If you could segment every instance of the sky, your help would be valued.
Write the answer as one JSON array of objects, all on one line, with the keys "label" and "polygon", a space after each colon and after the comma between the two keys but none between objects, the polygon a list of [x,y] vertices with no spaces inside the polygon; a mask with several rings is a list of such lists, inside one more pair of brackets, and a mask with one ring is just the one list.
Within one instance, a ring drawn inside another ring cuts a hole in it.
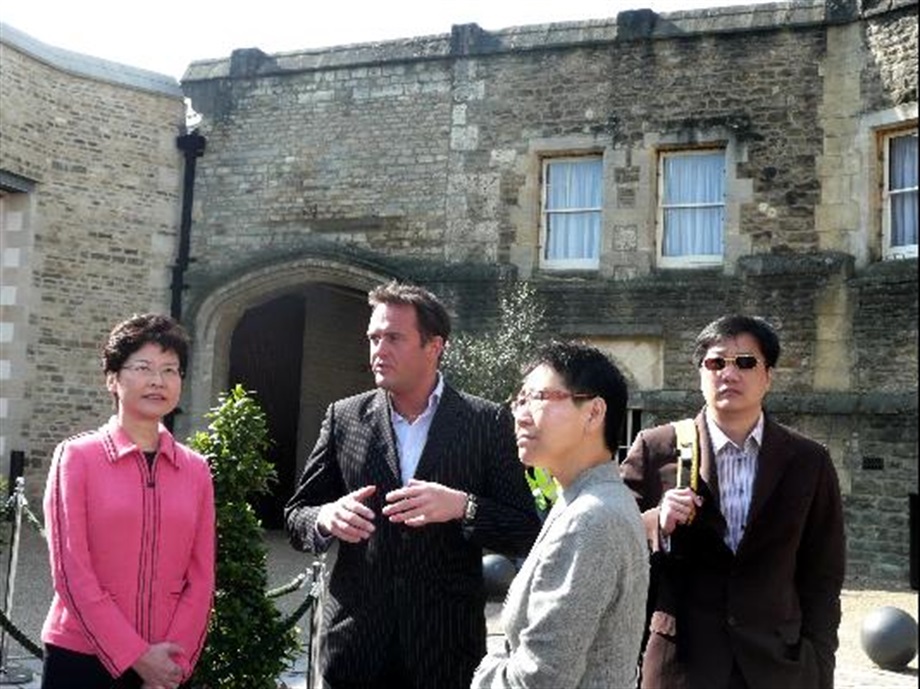
[{"label": "sky", "polygon": [[155,0],[144,2],[124,0],[5,0],[0,7],[0,20],[46,44],[164,74],[180,79],[191,61],[228,57],[237,48],[258,48],[267,53],[289,52],[334,46],[449,33],[453,24],[476,23],[485,30],[496,30],[513,26],[614,17],[619,10],[647,8],[660,12],[741,5],[763,4],[766,0],[502,0],[282,0],[257,0],[250,2],[203,0]]}]

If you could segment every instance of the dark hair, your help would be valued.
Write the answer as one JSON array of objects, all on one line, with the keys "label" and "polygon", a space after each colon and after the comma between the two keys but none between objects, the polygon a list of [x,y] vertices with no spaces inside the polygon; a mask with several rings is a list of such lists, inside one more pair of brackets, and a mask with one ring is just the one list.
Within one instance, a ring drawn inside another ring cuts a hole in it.
[{"label": "dark hair", "polygon": [[693,361],[696,367],[700,366],[705,355],[709,348],[719,341],[745,334],[750,335],[756,339],[765,358],[765,364],[767,369],[775,367],[780,354],[780,344],[778,335],[771,325],[763,318],[736,314],[722,317],[708,324],[696,337],[693,355]]},{"label": "dark hair", "polygon": [[148,343],[158,344],[164,351],[172,351],[178,356],[180,369],[184,372],[187,366],[189,338],[185,330],[176,320],[169,316],[150,313],[133,316],[115,326],[108,336],[102,350],[102,365],[105,373],[117,373],[131,355]]},{"label": "dark hair", "polygon": [[368,303],[372,308],[382,304],[410,305],[415,308],[418,326],[422,342],[426,343],[433,337],[439,336],[446,342],[450,334],[451,328],[450,316],[442,304],[435,295],[420,286],[403,283],[394,280],[388,283],[380,285],[371,290],[368,295]]},{"label": "dark hair", "polygon": [[559,374],[570,392],[587,394],[603,398],[607,406],[605,418],[604,437],[608,449],[615,454],[619,445],[620,435],[625,417],[628,398],[628,388],[624,377],[618,368],[606,354],[596,347],[580,342],[551,342],[539,348],[522,370],[524,377],[540,365],[547,365]]}]

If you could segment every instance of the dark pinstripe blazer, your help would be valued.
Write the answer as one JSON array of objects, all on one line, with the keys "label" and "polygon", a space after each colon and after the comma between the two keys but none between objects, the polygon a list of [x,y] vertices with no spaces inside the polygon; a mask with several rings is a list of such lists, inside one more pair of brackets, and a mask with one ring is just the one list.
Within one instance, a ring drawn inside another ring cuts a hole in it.
[{"label": "dark pinstripe blazer", "polygon": [[839,484],[831,458],[823,446],[766,417],[747,524],[736,554],[723,541],[727,525],[720,509],[718,477],[706,424],[702,412],[695,420],[700,442],[700,484],[697,492],[705,499],[692,525],[678,527],[672,534],[669,553],[658,550],[658,505],[664,492],[674,486],[676,449],[674,427],[668,424],[639,433],[621,467],[621,475],[637,496],[653,552],[653,573],[660,577],[653,591],[650,636],[643,661],[643,688],[714,689],[726,686],[734,661],[752,689],[832,687],[840,617],[840,594],[844,577],[845,541]]},{"label": "dark pinstripe blazer", "polygon": [[[446,384],[414,477],[472,493],[478,497],[478,511],[468,525],[455,521],[416,528],[395,524],[380,516],[386,493],[401,486],[396,445],[385,391],[379,389],[341,400],[329,406],[316,444],[306,464],[297,489],[285,509],[286,524],[294,546],[314,553],[324,547],[314,532],[319,506],[370,483],[378,488],[367,504],[378,515],[375,533],[359,545],[340,542],[323,614],[322,674],[334,688],[337,682],[374,686],[368,683],[393,661],[400,660],[414,678],[417,689],[469,688],[473,671],[486,652],[482,552],[484,547],[511,555],[526,555],[541,527],[517,454],[510,413],[499,405],[456,391]],[[398,648],[401,659],[392,658]]]}]

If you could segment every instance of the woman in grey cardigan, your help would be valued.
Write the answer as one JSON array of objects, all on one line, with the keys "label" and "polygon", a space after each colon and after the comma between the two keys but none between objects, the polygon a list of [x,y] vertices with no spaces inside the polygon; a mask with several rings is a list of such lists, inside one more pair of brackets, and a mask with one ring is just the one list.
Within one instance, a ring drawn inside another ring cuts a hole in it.
[{"label": "woman in grey cardigan", "polygon": [[619,477],[614,457],[627,401],[627,387],[619,370],[599,349],[578,343],[553,343],[544,347],[525,370],[524,384],[513,404],[519,458],[526,465],[548,469],[562,488],[534,546],[509,588],[502,615],[506,639],[503,650],[485,656],[473,677],[472,688],[545,689],[583,688],[626,689],[635,686],[648,587],[648,550],[636,501]]}]

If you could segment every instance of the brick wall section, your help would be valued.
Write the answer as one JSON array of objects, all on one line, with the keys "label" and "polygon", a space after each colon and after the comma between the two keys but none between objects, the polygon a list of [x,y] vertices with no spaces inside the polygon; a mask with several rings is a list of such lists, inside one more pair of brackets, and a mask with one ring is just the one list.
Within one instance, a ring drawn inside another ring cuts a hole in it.
[{"label": "brick wall section", "polygon": [[[33,497],[40,494],[53,446],[68,435],[100,424],[112,412],[98,361],[101,341],[115,322],[136,312],[169,310],[169,267],[174,257],[180,208],[182,160],[174,141],[184,121],[184,106],[178,86],[163,90],[134,88],[132,81],[138,70],[122,68],[123,81],[97,79],[79,71],[84,64],[77,55],[68,70],[67,54],[27,40],[21,45],[12,41],[19,36],[5,27],[1,47],[0,91],[4,94],[0,120],[0,169],[36,182],[28,224],[31,235],[30,300],[19,313],[16,334],[28,338],[26,362],[11,372],[10,388],[21,390],[9,404],[16,409],[3,426],[11,449],[24,449],[34,480],[27,481]],[[113,66],[106,62],[90,60],[94,66]]]}]

